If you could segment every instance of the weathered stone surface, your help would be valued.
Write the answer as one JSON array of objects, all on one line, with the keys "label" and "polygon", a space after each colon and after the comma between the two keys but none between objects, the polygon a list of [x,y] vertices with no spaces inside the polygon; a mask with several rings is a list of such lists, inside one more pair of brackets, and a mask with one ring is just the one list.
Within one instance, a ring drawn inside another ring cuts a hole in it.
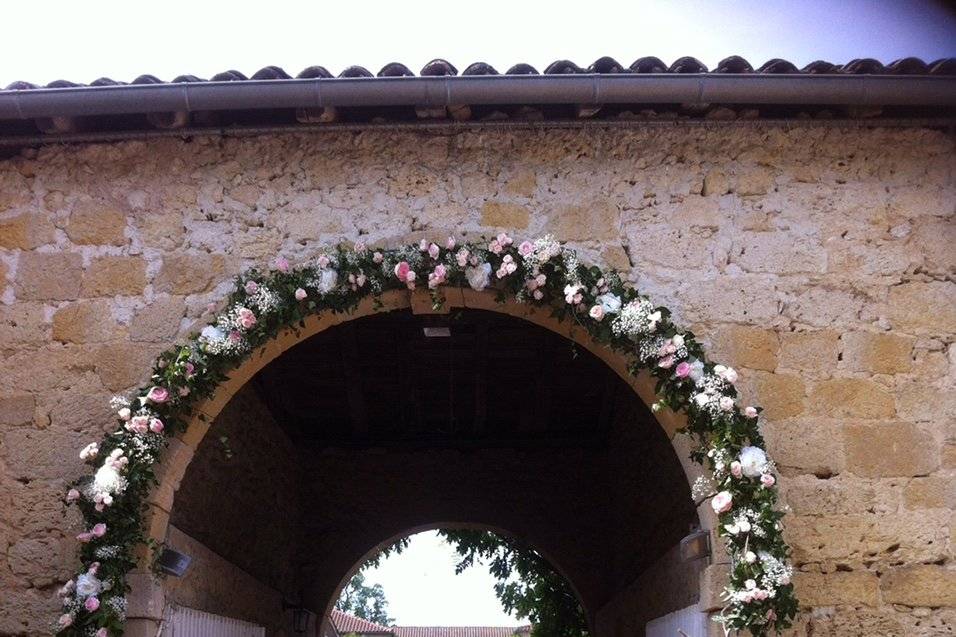
[{"label": "weathered stone surface", "polygon": [[926,510],[885,515],[865,514],[854,515],[788,516],[784,531],[793,549],[793,560],[798,564],[838,560],[856,565],[864,563],[895,564],[902,562],[928,562],[945,558],[947,554],[949,511]]},{"label": "weathered stone surface", "polygon": [[185,303],[182,297],[172,296],[156,299],[150,304],[137,312],[130,327],[130,336],[133,341],[167,342],[175,337],[179,332],[180,326],[186,310]]},{"label": "weathered stone surface", "polygon": [[74,253],[45,253],[29,252],[21,255],[18,263],[16,292],[19,299],[32,300],[72,300],[78,297],[81,285],[82,271],[82,256]]},{"label": "weathered stone surface", "polygon": [[764,408],[764,416],[769,420],[777,420],[797,416],[803,413],[805,408],[805,386],[803,381],[799,376],[784,374],[756,373],[753,382],[758,404]]},{"label": "weathered stone surface", "polygon": [[119,325],[113,317],[111,304],[103,299],[96,301],[81,301],[64,306],[53,315],[52,334],[54,340],[62,342],[83,343],[102,342],[120,338],[125,334],[125,330]]},{"label": "weathered stone surface", "polygon": [[222,255],[176,253],[167,255],[163,259],[163,264],[154,284],[158,291],[176,294],[188,294],[208,291],[213,285],[218,284],[223,277],[225,261]]},{"label": "weathered stone surface", "polygon": [[806,634],[815,637],[846,637],[850,636],[913,637],[913,632],[908,632],[894,612],[882,610],[876,611],[861,611],[842,608],[828,613],[813,616],[810,621],[810,629]]},{"label": "weathered stone surface", "polygon": [[776,331],[746,326],[731,325],[720,327],[713,336],[711,352],[712,358],[730,366],[773,371],[777,365],[777,354],[779,347],[779,341]]},{"label": "weathered stone surface", "polygon": [[729,191],[730,187],[729,179],[725,173],[718,169],[711,169],[704,178],[702,193],[703,196],[710,196],[714,195],[719,196],[725,194]]},{"label": "weathered stone surface", "polygon": [[821,273],[826,271],[827,263],[827,253],[818,241],[786,234],[779,231],[745,233],[735,238],[732,256],[733,262],[737,264],[744,270],[749,272],[782,274],[803,273]]},{"label": "weathered stone surface", "polygon": [[767,440],[768,447],[773,451],[773,457],[779,468],[786,473],[810,473],[820,476],[828,476],[840,473],[845,467],[845,455],[842,423],[833,420],[798,418],[782,421],[770,418],[763,424],[763,432]]},{"label": "weathered stone surface", "polygon": [[482,206],[481,213],[481,225],[486,226],[520,229],[528,228],[530,214],[528,209],[523,206],[509,202],[489,201]]},{"label": "weathered stone surface", "polygon": [[956,477],[948,476],[930,476],[915,478],[908,483],[904,491],[904,500],[906,507],[910,509],[933,508],[939,508],[956,509]]},{"label": "weathered stone surface", "polygon": [[68,236],[73,243],[83,245],[87,244],[96,245],[124,245],[127,241],[125,234],[127,224],[125,214],[114,206],[110,204],[86,199],[78,201],[74,206],[65,229]]},{"label": "weathered stone surface", "polygon": [[105,256],[93,260],[87,268],[83,276],[81,293],[85,297],[124,295],[135,295],[142,294],[146,285],[146,261],[139,257]]},{"label": "weathered stone surface", "polygon": [[25,393],[14,393],[10,394],[0,394],[0,426],[15,426],[29,424],[33,421],[36,407],[36,400],[33,395]]},{"label": "weathered stone surface", "polygon": [[26,480],[49,479],[68,480],[77,476],[82,463],[78,457],[78,451],[91,441],[86,434],[56,429],[35,430],[23,427],[7,429],[3,434],[0,455],[4,460],[9,478]]},{"label": "weathered stone surface", "polygon": [[[956,391],[940,385],[936,379],[932,377],[930,379],[901,383],[898,387],[898,412],[900,417],[917,422],[956,423]],[[951,436],[956,434],[956,430],[952,430],[946,434]]]},{"label": "weathered stone surface", "polygon": [[41,587],[49,585],[68,577],[72,574],[68,565],[73,561],[73,544],[61,539],[49,538],[22,539],[10,547],[7,557],[10,568],[13,573],[29,581],[32,586]]},{"label": "weathered stone surface", "polygon": [[111,391],[120,391],[146,381],[151,373],[153,364],[157,355],[165,348],[155,344],[151,347],[145,346],[141,343],[129,343],[120,342],[101,346],[93,352],[92,359],[97,375],[101,378],[104,385]]},{"label": "weathered stone surface", "polygon": [[851,572],[817,573],[797,572],[794,578],[796,593],[803,607],[826,606],[845,604],[875,606],[879,605],[879,579],[876,574],[866,571],[855,571]]},{"label": "weathered stone surface", "polygon": [[54,238],[55,228],[46,216],[39,214],[24,214],[12,218],[0,219],[0,248],[27,250],[52,242]]},{"label": "weathered stone surface", "polygon": [[867,510],[879,514],[896,513],[899,509],[902,498],[901,490],[904,479],[875,481],[857,477],[844,473],[837,477],[829,477],[822,479],[808,475],[797,475],[789,476],[780,483],[787,503],[796,515],[845,515]]},{"label": "weathered stone surface", "polygon": [[956,569],[947,566],[927,565],[918,565],[899,569],[893,569],[882,575],[880,585],[884,601],[900,605],[927,607],[956,606]]},{"label": "weathered stone surface", "polygon": [[[537,187],[537,176],[533,170],[520,170],[510,177],[505,184],[505,191],[510,194],[521,197],[529,198],[533,196]],[[488,225],[501,225],[499,224],[485,224]]]},{"label": "weathered stone surface", "polygon": [[865,332],[850,332],[842,335],[843,360],[849,370],[887,374],[894,374],[909,371],[912,366],[912,354],[914,339],[887,333]]},{"label": "weathered stone surface", "polygon": [[[0,596],[0,634],[9,635],[43,635],[48,634],[51,621],[55,620],[61,610],[61,603],[55,595],[55,591],[31,589],[26,589],[13,594],[7,594]],[[12,593],[12,586],[5,589]]]},{"label": "weathered stone surface", "polygon": [[925,283],[906,283],[889,288],[888,305],[888,317],[894,327],[908,333],[953,334],[956,330],[956,283],[950,281],[942,282],[933,282]]},{"label": "weathered stone surface", "polygon": [[39,344],[50,341],[50,325],[45,319],[45,310],[43,305],[35,303],[21,303],[12,305],[0,305],[0,347],[7,347]]},{"label": "weathered stone surface", "polygon": [[735,192],[742,196],[762,195],[768,193],[774,186],[774,178],[771,172],[765,169],[755,168],[738,174],[736,180]]},{"label": "weathered stone surface", "polygon": [[594,201],[581,204],[560,207],[553,211],[548,221],[548,230],[553,233],[558,240],[575,241],[600,240],[609,239],[619,236],[620,218],[620,212],[615,204],[599,199]]},{"label": "weathered stone surface", "polygon": [[872,423],[849,423],[845,427],[847,470],[857,475],[870,477],[889,476],[915,476],[928,474],[939,466],[939,448],[932,434],[910,423],[900,422]]},{"label": "weathered stone surface", "polygon": [[868,380],[853,378],[836,378],[817,383],[812,388],[808,402],[813,412],[822,416],[833,417],[886,418],[895,416],[895,405],[893,397],[883,386]]},{"label": "weathered stone surface", "polygon": [[830,371],[836,368],[840,351],[839,343],[840,335],[836,330],[821,330],[794,332],[784,332],[780,334],[780,352],[779,359],[780,367],[785,369],[818,372]]},{"label": "weathered stone surface", "polygon": [[179,247],[183,243],[185,232],[183,214],[178,212],[153,212],[144,215],[137,220],[136,224],[139,230],[142,242],[147,246],[162,249],[171,249]]}]

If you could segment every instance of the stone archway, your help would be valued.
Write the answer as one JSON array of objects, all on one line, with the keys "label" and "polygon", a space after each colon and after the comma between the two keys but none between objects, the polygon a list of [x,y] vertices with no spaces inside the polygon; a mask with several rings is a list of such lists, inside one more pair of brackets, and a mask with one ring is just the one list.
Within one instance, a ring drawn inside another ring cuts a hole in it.
[{"label": "stone archway", "polygon": [[[213,396],[202,404],[186,430],[175,438],[157,471],[159,485],[149,497],[146,525],[149,538],[160,545],[165,541],[170,529],[170,515],[178,488],[199,446],[213,422],[223,409],[258,372],[289,349],[308,338],[341,323],[389,310],[409,309],[424,313],[431,312],[431,301],[426,295],[401,291],[385,292],[377,303],[366,298],[351,315],[326,314],[308,319],[302,329],[285,331],[248,359],[233,372],[229,380],[221,384]],[[547,310],[514,303],[498,304],[492,292],[476,292],[471,290],[451,289],[446,291],[447,308],[488,310],[513,316],[566,337],[582,346],[601,360],[625,382],[645,404],[650,404],[655,397],[652,379],[645,376],[633,376],[628,372],[626,357],[593,343],[585,330],[572,328],[551,316]],[[128,632],[133,635],[152,635],[165,606],[165,587],[144,570],[130,574],[131,586]],[[676,432],[683,424],[681,416],[670,412],[657,413],[657,420],[677,455],[689,482],[693,482],[704,471],[687,457],[692,447],[690,438]],[[712,530],[715,516],[705,514],[710,507],[704,507],[699,518],[703,528]]]}]

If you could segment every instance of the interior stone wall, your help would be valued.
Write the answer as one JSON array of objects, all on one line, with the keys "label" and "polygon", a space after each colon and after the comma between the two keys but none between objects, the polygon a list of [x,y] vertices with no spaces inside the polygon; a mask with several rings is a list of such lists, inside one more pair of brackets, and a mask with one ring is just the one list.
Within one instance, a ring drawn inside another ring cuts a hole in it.
[{"label": "interior stone wall", "polygon": [[956,297],[954,140],[950,131],[820,126],[729,125],[541,130],[365,131],[236,138],[191,138],[43,147],[0,162],[0,562],[0,634],[42,635],[56,612],[55,588],[73,572],[77,520],[59,501],[67,483],[83,471],[76,450],[112,427],[107,398],[145,381],[152,357],[194,327],[228,291],[231,276],[249,265],[265,265],[279,252],[294,261],[341,240],[390,241],[451,232],[488,233],[504,228],[521,237],[551,232],[579,248],[584,259],[612,265],[707,340],[714,356],[741,369],[743,393],[766,407],[764,430],[780,469],[803,609],[796,633],[928,635],[951,629],[955,621],[954,510],[956,487]]}]

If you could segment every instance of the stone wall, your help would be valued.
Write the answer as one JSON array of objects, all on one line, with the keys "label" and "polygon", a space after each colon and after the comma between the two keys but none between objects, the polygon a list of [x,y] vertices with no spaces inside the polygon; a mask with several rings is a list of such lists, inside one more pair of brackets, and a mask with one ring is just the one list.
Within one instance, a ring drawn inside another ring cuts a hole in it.
[{"label": "stone wall", "polygon": [[0,634],[43,634],[56,608],[55,587],[71,573],[77,520],[56,499],[82,470],[76,450],[112,426],[107,398],[146,380],[151,357],[188,331],[230,287],[230,277],[248,265],[268,263],[278,251],[295,261],[339,240],[383,241],[462,230],[474,234],[506,228],[523,237],[549,231],[579,247],[584,258],[622,268],[632,280],[709,341],[713,355],[741,369],[745,394],[767,407],[765,429],[789,507],[787,534],[794,547],[799,594],[806,605],[798,630],[815,634],[937,634],[956,622],[953,497],[956,492],[956,282],[953,136],[934,130],[809,127],[749,127],[326,133],[236,139],[202,138],[39,148],[0,163],[0,557]]}]

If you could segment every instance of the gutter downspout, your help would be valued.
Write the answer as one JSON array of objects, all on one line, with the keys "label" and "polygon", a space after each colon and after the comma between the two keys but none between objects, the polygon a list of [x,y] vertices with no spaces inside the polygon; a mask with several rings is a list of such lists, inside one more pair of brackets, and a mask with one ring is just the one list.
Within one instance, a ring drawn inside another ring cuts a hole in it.
[{"label": "gutter downspout", "polygon": [[367,106],[442,106],[508,104],[570,104],[593,105],[622,103],[743,104],[888,106],[956,106],[956,76],[701,74],[582,74],[578,75],[333,78],[104,86],[0,91],[0,119],[18,119],[277,108],[310,108]]}]

